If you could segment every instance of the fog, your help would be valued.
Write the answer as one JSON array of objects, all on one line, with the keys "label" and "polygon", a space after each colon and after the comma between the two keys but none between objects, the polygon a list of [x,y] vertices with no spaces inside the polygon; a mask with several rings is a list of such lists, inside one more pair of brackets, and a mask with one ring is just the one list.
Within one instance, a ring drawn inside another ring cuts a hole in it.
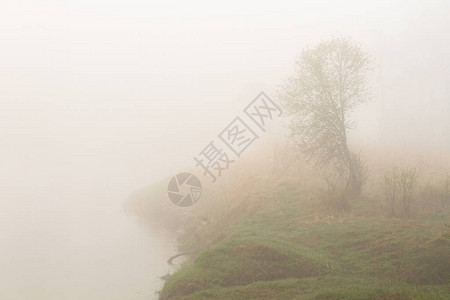
[{"label": "fog", "polygon": [[132,192],[153,182],[194,166],[193,157],[212,139],[262,90],[277,101],[277,90],[287,76],[292,74],[296,57],[303,48],[334,36],[349,36],[372,55],[374,63],[371,79],[373,101],[354,112],[358,125],[351,136],[356,141],[371,145],[389,145],[430,147],[444,151],[450,149],[450,84],[450,9],[447,1],[245,1],[231,1],[221,4],[204,1],[42,1],[2,0],[0,6],[0,299],[109,299],[146,299],[154,297],[155,280],[165,269],[166,252],[176,251],[172,236],[158,240],[122,213],[122,204]]}]

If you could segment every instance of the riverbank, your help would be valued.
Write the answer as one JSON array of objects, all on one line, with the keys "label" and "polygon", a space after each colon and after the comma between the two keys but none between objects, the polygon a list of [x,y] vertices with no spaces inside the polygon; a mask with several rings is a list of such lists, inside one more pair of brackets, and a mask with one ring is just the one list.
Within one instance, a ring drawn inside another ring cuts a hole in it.
[{"label": "riverbank", "polygon": [[234,179],[205,189],[205,193],[198,205],[189,212],[193,217],[184,223],[184,229],[179,238],[180,251],[192,253],[190,259],[174,274],[168,278],[160,294],[161,299],[448,299],[450,295],[450,240],[448,236],[450,215],[448,208],[426,215],[420,215],[410,218],[394,218],[386,216],[383,199],[370,189],[361,197],[352,201],[350,210],[344,212],[331,209],[326,205],[325,196],[318,181],[305,165],[303,171],[273,176],[261,169],[240,168],[234,174]]},{"label": "riverbank", "polygon": [[[183,248],[194,248],[201,244],[204,250],[182,266],[180,270],[167,281],[161,294],[161,299],[448,299],[450,271],[450,240],[443,235],[446,230],[445,222],[449,220],[449,213],[435,214],[432,218],[420,220],[407,220],[365,215],[361,212],[336,214],[314,211],[312,203],[314,198],[309,201],[301,201],[304,191],[291,184],[280,183],[276,205],[270,204],[264,194],[252,196],[253,203],[245,202],[223,217],[219,225],[212,225],[208,228],[199,228],[185,235]],[[369,203],[372,199],[363,199]]]}]

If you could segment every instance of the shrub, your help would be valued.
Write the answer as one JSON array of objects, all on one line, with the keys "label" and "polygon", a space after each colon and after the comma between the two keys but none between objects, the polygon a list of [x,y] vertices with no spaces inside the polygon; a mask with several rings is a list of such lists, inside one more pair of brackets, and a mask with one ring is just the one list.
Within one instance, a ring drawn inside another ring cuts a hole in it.
[{"label": "shrub", "polygon": [[446,175],[443,179],[439,180],[428,180],[424,186],[421,189],[419,196],[419,200],[421,205],[424,212],[433,213],[450,205],[450,176]]},{"label": "shrub", "polygon": [[384,178],[384,184],[385,194],[389,210],[390,215],[393,216],[395,215],[395,209],[397,197],[399,191],[399,187],[400,175],[396,166],[391,170],[386,172]]},{"label": "shrub", "polygon": [[400,209],[399,214],[405,216],[411,216],[411,208],[414,197],[414,193],[417,185],[417,178],[418,176],[415,168],[406,168],[400,171],[396,166],[391,170],[386,172],[384,178],[384,186],[385,194],[388,205],[388,209],[391,216],[397,216],[396,209]]},{"label": "shrub", "polygon": [[353,196],[357,196],[361,194],[363,185],[366,183],[367,179],[367,175],[368,169],[366,163],[362,159],[360,154],[353,153],[352,156],[353,163],[355,172],[355,181],[353,193]]},{"label": "shrub", "polygon": [[405,216],[410,216],[411,212],[411,207],[413,199],[413,194],[416,187],[417,179],[417,173],[415,167],[410,169],[406,169],[401,172],[400,176],[400,180],[399,182],[401,195],[402,205],[402,214]]},{"label": "shrub", "polygon": [[326,196],[327,204],[333,208],[339,210],[347,210],[349,207],[349,199],[351,195],[351,189],[349,181],[347,177],[342,176],[338,173],[332,172],[334,173],[328,173],[324,179],[327,185],[327,191]]}]

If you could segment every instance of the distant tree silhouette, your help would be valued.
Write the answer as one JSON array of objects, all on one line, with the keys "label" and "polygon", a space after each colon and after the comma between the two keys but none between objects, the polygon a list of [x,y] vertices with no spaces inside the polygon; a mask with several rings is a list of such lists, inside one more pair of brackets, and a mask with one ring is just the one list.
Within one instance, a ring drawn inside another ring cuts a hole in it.
[{"label": "distant tree silhouette", "polygon": [[359,156],[351,152],[348,146],[348,131],[354,125],[349,118],[349,114],[356,106],[369,100],[370,96],[367,86],[366,74],[369,68],[370,62],[368,53],[362,50],[360,46],[345,38],[336,38],[318,44],[313,49],[305,49],[301,54],[295,65],[296,69],[294,76],[290,77],[281,89],[281,97],[290,120],[291,138],[306,156],[323,166],[330,166],[339,171],[340,176],[347,176],[346,187],[352,194],[360,193],[365,176],[365,169]]}]

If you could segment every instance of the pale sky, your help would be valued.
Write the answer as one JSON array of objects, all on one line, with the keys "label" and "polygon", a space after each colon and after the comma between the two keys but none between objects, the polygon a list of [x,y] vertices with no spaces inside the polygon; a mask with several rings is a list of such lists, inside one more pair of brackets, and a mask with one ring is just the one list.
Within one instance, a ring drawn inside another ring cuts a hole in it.
[{"label": "pale sky", "polygon": [[[80,169],[66,176],[76,176],[91,164],[109,164],[114,161],[139,178],[141,183],[160,172],[173,171],[178,163],[190,161],[192,153],[215,136],[243,106],[262,90],[276,98],[276,90],[282,80],[291,74],[296,55],[306,46],[334,36],[350,36],[365,47],[376,58],[374,90],[376,101],[396,97],[386,92],[406,75],[423,74],[422,69],[438,67],[448,74],[448,61],[443,56],[448,54],[449,9],[446,1],[284,1],[231,1],[221,5],[208,1],[181,2],[173,1],[4,1],[0,2],[0,135],[2,143],[0,161],[3,165],[13,164],[16,170],[0,175],[3,180],[22,181],[24,166],[37,174],[44,169],[66,173],[57,166],[67,164]],[[360,110],[366,110],[359,128],[371,134],[375,140],[379,139],[379,103]],[[437,98],[449,91],[438,85]],[[409,83],[401,83],[403,92]],[[140,167],[139,176],[132,172]],[[181,149],[175,146],[180,143],[186,146]]]}]

